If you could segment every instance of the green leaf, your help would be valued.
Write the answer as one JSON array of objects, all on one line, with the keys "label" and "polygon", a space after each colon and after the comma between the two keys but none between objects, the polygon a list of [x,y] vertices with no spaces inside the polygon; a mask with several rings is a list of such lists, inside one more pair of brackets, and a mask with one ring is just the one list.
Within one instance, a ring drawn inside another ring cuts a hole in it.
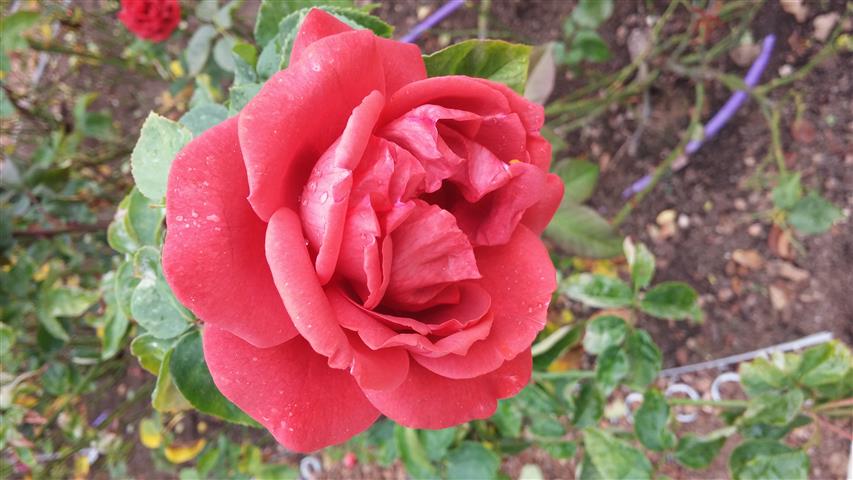
[{"label": "green leaf", "polygon": [[498,470],[500,466],[500,459],[497,454],[485,448],[482,444],[469,441],[465,441],[449,453],[447,460],[447,477],[455,479],[480,479],[487,480],[497,478]]},{"label": "green leaf", "polygon": [[578,25],[594,29],[609,18],[613,12],[613,0],[580,0],[577,5],[572,11],[571,18]]},{"label": "green leaf", "polygon": [[40,14],[36,12],[22,10],[8,15],[4,14],[2,18],[2,28],[0,28],[0,48],[5,52],[23,49],[27,47],[27,43],[23,35],[24,32],[31,27],[39,20]]},{"label": "green leaf", "polygon": [[235,77],[234,86],[243,85],[249,83],[254,83],[258,81],[258,77],[256,71],[256,67],[258,59],[258,51],[253,45],[243,42],[237,42],[232,49],[232,53],[234,58],[235,70]]},{"label": "green leaf", "polygon": [[662,358],[660,350],[652,340],[648,333],[642,330],[635,330],[630,333],[626,341],[625,348],[629,358],[630,370],[625,380],[626,384],[635,389],[639,390],[643,389],[656,378],[661,369],[662,362]]},{"label": "green leaf", "polygon": [[655,317],[676,320],[692,317],[697,308],[698,294],[690,285],[682,282],[661,282],[646,292],[639,305],[641,311]]},{"label": "green leaf", "polygon": [[257,423],[221,394],[215,385],[204,359],[201,338],[198,330],[194,330],[181,338],[174,347],[171,355],[170,366],[174,382],[180,392],[189,402],[194,407],[200,411],[231,422],[246,425],[257,426]]},{"label": "green leaf", "polygon": [[157,411],[164,412],[176,412],[190,409],[192,406],[182,395],[173,382],[170,367],[170,361],[173,350],[169,349],[165,354],[161,362],[157,380],[154,391],[152,393],[152,405]]},{"label": "green leaf", "polygon": [[627,335],[629,328],[626,322],[622,318],[611,315],[604,315],[592,319],[587,326],[583,342],[584,349],[589,353],[598,355],[605,351],[608,347],[621,345]]},{"label": "green leaf", "polygon": [[420,436],[428,457],[432,461],[437,461],[443,458],[447,453],[449,448],[456,438],[458,431],[457,427],[453,427],[437,430],[419,430]]},{"label": "green leaf", "polygon": [[408,475],[414,479],[430,479],[439,477],[438,473],[434,465],[430,462],[426,451],[416,430],[397,425],[395,425],[394,437],[398,452]]},{"label": "green leaf", "polygon": [[130,303],[133,291],[139,282],[139,278],[135,276],[134,268],[132,261],[124,261],[118,268],[113,279],[113,289],[117,308],[123,312],[124,316],[129,318],[131,316]]},{"label": "green leaf", "polygon": [[114,357],[121,348],[123,340],[130,324],[129,319],[122,309],[117,305],[115,305],[110,315],[107,317],[102,340],[102,346],[101,359],[105,360]]},{"label": "green leaf", "polygon": [[220,28],[224,30],[230,29],[233,25],[233,15],[240,5],[243,0],[232,0],[217,11],[213,18],[214,23]]},{"label": "green leaf", "polygon": [[587,273],[573,275],[567,279],[563,292],[571,298],[590,306],[601,308],[617,308],[631,305],[633,298],[633,293],[630,287],[624,282],[617,278],[602,275]]},{"label": "green leaf", "polygon": [[182,307],[172,293],[162,274],[159,252],[152,247],[142,247],[134,257],[134,266],[140,274],[141,278],[131,297],[131,315],[147,331],[158,338],[166,339],[176,337],[185,331],[190,325],[192,318],[191,314]]},{"label": "green leaf", "polygon": [[599,174],[599,166],[586,160],[578,159],[573,159],[561,162],[554,167],[554,171],[563,181],[565,188],[565,193],[562,202],[563,205],[570,203],[577,204],[584,202],[591,196],[598,182]]},{"label": "green leaf", "polygon": [[233,87],[230,89],[229,110],[229,114],[233,115],[238,113],[260,90],[262,86],[261,84],[253,83],[248,83]]},{"label": "green leaf", "polygon": [[610,223],[595,211],[584,205],[562,205],[555,214],[545,232],[546,236],[556,243],[558,247],[569,253],[585,257],[596,258],[610,258],[620,255],[622,248],[622,237],[615,232]]},{"label": "green leaf", "polygon": [[188,75],[193,76],[198,75],[203,69],[207,62],[210,53],[213,40],[218,34],[216,30],[213,26],[205,24],[199,27],[194,33],[188,42],[185,54],[188,67]]},{"label": "green leaf", "polygon": [[515,44],[497,40],[469,40],[451,46],[429,55],[424,56],[424,60],[427,70],[428,76],[432,77],[452,75],[465,75],[473,77],[483,78],[505,84],[520,94],[523,92],[527,77],[531,48],[525,45]]},{"label": "green leaf", "polygon": [[148,116],[141,129],[140,137],[135,146],[131,156],[131,164],[133,177],[140,192],[148,198],[156,201],[162,199],[165,195],[168,176],[171,164],[177,154],[192,138],[192,134],[186,127],[152,112]]},{"label": "green leaf", "polygon": [[802,196],[803,192],[801,184],[801,176],[799,172],[791,174],[781,175],[778,184],[772,191],[772,199],[775,207],[784,210],[788,210],[792,208]]},{"label": "green leaf", "polygon": [[805,397],[802,391],[798,389],[794,389],[782,394],[775,392],[771,392],[765,393],[751,399],[748,407],[740,420],[741,426],[757,425],[762,424],[772,426],[784,426],[791,422],[799,413],[802,407]]},{"label": "green leaf", "polygon": [[258,45],[265,45],[279,33],[279,25],[282,19],[288,15],[304,8],[309,8],[314,6],[327,5],[344,8],[352,6],[352,0],[291,0],[287,1],[277,0],[262,0],[258,13],[254,29],[255,40]]},{"label": "green leaf", "polygon": [[543,442],[538,445],[546,452],[553,458],[558,459],[568,459],[574,457],[577,449],[577,444],[573,441],[565,441],[562,440],[558,441],[553,441]]},{"label": "green leaf", "polygon": [[792,385],[792,381],[788,375],[768,360],[763,358],[757,358],[750,362],[741,363],[739,367],[740,382],[743,389],[750,397],[759,395],[763,393],[782,390]]},{"label": "green leaf", "polygon": [[[1,322],[0,323],[0,358],[6,355],[11,350],[15,343],[17,335],[17,333],[15,329]],[[520,427],[520,416],[519,418],[519,429]]]},{"label": "green leaf", "polygon": [[603,477],[611,480],[622,479],[651,479],[652,467],[649,461],[643,453],[624,442],[603,431],[596,429],[586,429],[583,435],[585,449],[596,469]]},{"label": "green leaf", "polygon": [[606,480],[602,475],[595,467],[588,453],[584,453],[582,461],[579,467],[579,471],[576,476],[577,480]]},{"label": "green leaf", "polygon": [[137,336],[131,343],[131,352],[137,359],[142,367],[146,370],[155,375],[159,373],[160,367],[163,359],[166,353],[174,343],[174,339],[160,339],[148,333]]},{"label": "green leaf", "polygon": [[502,437],[509,438],[514,438],[520,435],[522,424],[522,414],[512,399],[503,399],[498,401],[498,406],[495,413],[490,419],[495,425]]},{"label": "green leaf", "polygon": [[630,238],[626,238],[623,247],[624,253],[630,269],[632,282],[635,292],[647,287],[650,283],[655,271],[655,258],[645,245],[641,243],[636,245],[631,242]]},{"label": "green leaf", "polygon": [[707,438],[702,438],[689,434],[679,439],[675,454],[675,458],[680,464],[693,469],[700,469],[708,467],[716,457],[727,440],[726,436]]},{"label": "green leaf", "polygon": [[596,425],[603,414],[605,400],[601,392],[593,382],[584,382],[581,386],[577,399],[575,401],[575,408],[572,420],[573,425],[579,428]]},{"label": "green leaf", "polygon": [[48,333],[55,338],[66,342],[71,340],[58,317],[78,317],[91,307],[99,298],[98,293],[73,287],[60,287],[50,289],[39,295],[37,310],[38,320]]},{"label": "green leaf", "polygon": [[822,233],[828,230],[835,222],[843,217],[842,211],[815,192],[811,192],[806,196],[797,201],[790,210],[788,217],[788,223],[801,233],[808,235]]},{"label": "green leaf", "polygon": [[594,62],[603,62],[609,60],[611,56],[610,50],[607,45],[596,31],[583,29],[577,32],[572,40],[571,47],[567,55],[567,63],[577,63],[582,60]]},{"label": "green leaf", "polygon": [[331,5],[319,7],[331,13],[340,20],[356,29],[366,28],[370,30],[376,35],[385,38],[390,38],[394,31],[394,27],[377,17],[358,9]]},{"label": "green leaf", "polygon": [[603,351],[596,360],[595,371],[595,377],[602,391],[605,396],[609,395],[619,383],[629,372],[629,361],[625,352],[618,346],[614,345]]},{"label": "green leaf", "polygon": [[200,0],[196,7],[195,14],[198,19],[203,21],[208,22],[212,21],[218,10],[218,0]]},{"label": "green leaf", "polygon": [[571,325],[566,325],[561,327],[542,340],[533,345],[532,351],[534,368],[538,370],[544,370],[557,358],[570,348],[576,345],[580,340],[584,330],[582,325],[569,326]]},{"label": "green leaf", "polygon": [[780,479],[785,480],[808,479],[809,459],[807,453],[772,440],[750,440],[741,444],[733,451],[729,460],[729,469],[733,480],[745,480],[749,479],[766,480]]},{"label": "green leaf", "polygon": [[218,124],[227,119],[229,113],[227,108],[221,105],[213,103],[202,103],[192,108],[179,119],[179,122],[188,128],[194,137],[198,136],[206,130]]},{"label": "green leaf", "polygon": [[634,430],[640,443],[647,448],[654,451],[664,451],[672,448],[676,442],[676,437],[667,427],[669,419],[670,408],[663,394],[655,389],[648,389],[645,394],[643,401],[634,418]]},{"label": "green leaf", "polygon": [[552,417],[544,416],[531,416],[530,430],[535,436],[548,438],[559,437],[563,437],[566,433],[566,431],[562,424],[557,421]]},{"label": "green leaf", "polygon": [[830,384],[843,382],[845,378],[853,367],[853,356],[848,348],[838,340],[834,340],[808,349],[803,353],[801,362],[798,370],[799,380],[802,385],[813,388]]},{"label": "green leaf", "polygon": [[220,37],[216,42],[213,51],[213,57],[218,66],[227,72],[234,72],[236,66],[232,51],[235,45],[235,41],[230,37]]}]

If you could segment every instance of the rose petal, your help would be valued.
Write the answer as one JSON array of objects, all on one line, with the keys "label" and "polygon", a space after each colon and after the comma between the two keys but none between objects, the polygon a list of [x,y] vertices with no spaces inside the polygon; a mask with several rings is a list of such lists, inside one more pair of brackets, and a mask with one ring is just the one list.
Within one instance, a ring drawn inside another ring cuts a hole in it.
[{"label": "rose petal", "polygon": [[352,170],[356,168],[365,151],[374,126],[384,103],[384,97],[377,91],[372,91],[360,105],[353,110],[342,135],[318,161],[303,191],[300,212],[306,235],[312,246],[317,250],[316,267],[321,284],[328,283],[334,272],[343,236],[346,215],[352,183]]},{"label": "rose petal", "polygon": [[223,330],[207,325],[203,330],[203,344],[205,359],[215,384],[222,394],[263,425],[288,449],[305,453],[345,441],[369,427],[380,414],[368,401],[353,377],[345,371],[329,368],[324,357],[315,353],[304,339],[296,338],[276,347],[264,349],[256,348]]},{"label": "rose petal", "polygon": [[510,180],[504,187],[489,194],[477,203],[458,202],[451,208],[458,224],[475,246],[504,244],[508,241],[527,210],[542,200],[542,195],[545,190],[547,173],[533,165],[517,162],[509,166]]},{"label": "rose petal", "polygon": [[390,234],[394,244],[394,257],[391,267],[391,279],[382,303],[390,306],[409,307],[420,306],[435,296],[436,292],[430,287],[441,286],[451,282],[479,278],[476,262],[468,239],[456,225],[456,221],[450,213],[437,206],[427,204],[420,200],[415,200],[416,208],[406,220]]},{"label": "rose petal", "polygon": [[547,251],[539,238],[521,224],[506,245],[476,248],[475,252],[482,277],[479,283],[491,296],[491,310],[494,315],[494,321],[488,338],[473,344],[464,356],[452,355],[436,358],[414,357],[418,363],[440,375],[451,378],[471,378],[493,370],[529,347],[546,322],[548,305],[556,286],[556,273]]},{"label": "rose petal", "polygon": [[365,395],[381,412],[396,422],[410,428],[442,429],[472,420],[488,418],[496,411],[497,400],[515,395],[528,383],[533,366],[529,348],[491,373],[474,378],[462,380],[449,379],[434,373],[416,363],[410,364],[409,374],[406,380],[396,389],[383,391],[365,390]]},{"label": "rose petal", "polygon": [[410,358],[406,350],[399,348],[388,348],[373,350],[366,346],[356,333],[348,333],[348,337],[355,353],[353,365],[350,372],[356,380],[361,388],[365,389],[382,390],[394,389],[405,379],[408,373]]},{"label": "rose petal", "polygon": [[254,213],[246,198],[248,186],[237,136],[237,119],[231,118],[205,132],[191,142],[178,154],[171,167],[166,197],[167,234],[163,250],[163,268],[166,278],[177,298],[205,322],[226,330],[259,347],[268,347],[282,343],[297,335],[274,284],[264,253],[264,240],[266,225]]},{"label": "rose petal", "polygon": [[[386,91],[390,94],[406,84],[426,78],[426,70],[421,55],[420,49],[415,45],[382,38],[376,38],[376,45],[383,63],[383,68],[386,78]],[[301,56],[304,49],[313,42],[325,37],[351,31],[350,27],[332,15],[320,9],[314,8],[307,15],[298,33],[291,52],[291,62],[296,62]]]},{"label": "rose petal", "polygon": [[489,314],[465,329],[440,339],[434,342],[425,336],[417,333],[399,333],[390,328],[373,312],[365,309],[351,300],[337,288],[327,288],[326,292],[330,302],[344,328],[357,332],[368,348],[376,350],[401,347],[412,353],[434,357],[441,357],[449,354],[464,355],[474,343],[487,337],[492,326],[493,318]]},{"label": "rose petal", "polygon": [[510,104],[505,95],[500,91],[494,88],[490,84],[481,82],[474,78],[463,76],[440,76],[417,81],[407,84],[391,95],[379,123],[389,122],[422,105],[431,104],[473,113],[482,116],[486,116],[510,112]]},{"label": "rose petal", "polygon": [[353,353],[345,334],[339,325],[334,312],[329,304],[311,261],[303,235],[300,220],[294,212],[286,208],[281,208],[271,218],[266,234],[266,255],[275,284],[295,327],[317,353],[328,357],[329,366],[336,368],[349,368],[352,363]]},{"label": "rose petal", "polygon": [[529,228],[536,234],[539,235],[545,230],[559,207],[563,197],[564,191],[564,183],[556,174],[549,174],[545,176],[545,181],[541,195],[541,199],[535,204],[526,210],[522,218],[521,222]]},{"label": "rose petal", "polygon": [[352,28],[332,15],[318,8],[312,8],[306,16],[295,38],[290,55],[290,62],[293,63],[297,62],[306,48],[313,43],[323,38],[330,36],[352,31]]},{"label": "rose petal", "polygon": [[239,117],[239,136],[248,175],[250,190],[249,201],[262,219],[268,220],[276,210],[283,206],[296,211],[298,198],[316,161],[341,134],[352,111],[374,90],[385,93],[385,81],[373,34],[365,29],[333,35],[316,41],[303,50],[299,61],[273,76],[242,111]]}]

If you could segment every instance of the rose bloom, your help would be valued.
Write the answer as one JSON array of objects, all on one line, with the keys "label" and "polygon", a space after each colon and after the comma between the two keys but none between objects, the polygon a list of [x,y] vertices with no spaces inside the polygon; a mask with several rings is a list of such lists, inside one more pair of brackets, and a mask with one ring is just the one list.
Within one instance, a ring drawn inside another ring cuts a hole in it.
[{"label": "rose bloom", "polygon": [[140,38],[154,42],[161,42],[168,38],[180,22],[181,12],[178,0],[121,0],[121,9],[118,15],[119,20],[132,32]]},{"label": "rose bloom", "polygon": [[532,366],[530,345],[545,323],[549,300],[556,287],[555,270],[539,237],[560,203],[564,187],[557,176],[547,173],[552,149],[540,134],[544,110],[499,83],[463,76],[427,77],[418,47],[377,37],[370,30],[354,30],[317,8],[309,13],[295,40],[289,67],[273,76],[241,113],[206,131],[180,151],[170,171],[166,200],[167,232],[163,254],[164,272],[178,299],[203,321],[204,356],[216,385],[226,397],[267,428],[287,449],[309,451],[344,441],[369,427],[382,414],[407,427],[439,429],[492,415],[498,399],[515,395],[528,383]]}]

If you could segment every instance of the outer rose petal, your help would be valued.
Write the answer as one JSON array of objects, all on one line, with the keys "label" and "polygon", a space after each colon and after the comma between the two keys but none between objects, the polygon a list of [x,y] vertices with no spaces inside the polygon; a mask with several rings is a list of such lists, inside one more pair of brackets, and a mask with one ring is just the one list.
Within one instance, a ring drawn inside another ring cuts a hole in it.
[{"label": "outer rose petal", "polygon": [[304,339],[297,338],[273,348],[259,349],[222,330],[208,326],[203,329],[203,344],[205,359],[217,388],[230,400],[268,429],[280,443],[289,449],[301,452],[308,452],[345,441],[369,427],[380,414],[367,400],[352,376],[346,371],[329,368],[324,357],[315,353]]},{"label": "outer rose petal", "polygon": [[479,284],[491,294],[494,321],[489,336],[484,340],[474,343],[464,356],[452,355],[436,358],[414,356],[415,360],[423,366],[440,375],[451,378],[471,378],[496,369],[505,361],[514,357],[520,352],[529,348],[538,333],[544,326],[551,296],[556,287],[556,273],[547,251],[540,239],[523,225],[519,225],[508,244],[498,246],[477,248],[475,252],[482,277]]},{"label": "outer rose petal", "polygon": [[341,134],[352,111],[374,90],[385,93],[385,80],[375,42],[375,37],[370,31],[362,30],[343,33],[318,40],[303,50],[300,60],[272,77],[244,108],[239,117],[239,135],[249,181],[250,192],[249,201],[262,219],[267,220],[282,206],[295,210],[298,198],[316,161]]},{"label": "outer rose petal", "polygon": [[353,356],[353,352],[345,334],[341,328],[322,288],[310,258],[302,231],[300,219],[294,212],[286,208],[281,208],[271,218],[266,234],[266,254],[275,284],[296,328],[316,352],[327,357],[329,366],[343,369],[351,367]]},{"label": "outer rose petal", "polygon": [[296,36],[290,55],[290,62],[294,63],[298,61],[304,49],[316,41],[326,37],[346,32],[352,31],[353,29],[329,13],[317,8],[313,8],[306,16]]},{"label": "outer rose petal", "polygon": [[522,218],[521,222],[537,234],[541,234],[545,230],[559,207],[563,197],[564,191],[564,183],[556,174],[548,174],[545,179],[541,200],[527,210]]},{"label": "outer rose petal", "polygon": [[414,428],[442,429],[471,420],[487,418],[493,414],[497,406],[497,400],[515,395],[528,383],[532,368],[531,354],[529,348],[494,371],[479,377],[462,380],[453,380],[433,373],[414,362],[410,364],[409,376],[397,389],[384,391],[365,390],[365,395],[381,412],[393,420],[407,427]]},{"label": "outer rose petal", "polygon": [[249,190],[237,136],[237,119],[231,118],[210,129],[188,144],[177,156],[170,170],[166,200],[167,233],[163,251],[163,267],[166,278],[177,298],[205,322],[226,330],[260,348],[279,344],[297,335],[274,284],[264,253],[265,224],[255,215],[245,198]]},{"label": "outer rose petal", "polygon": [[[426,71],[419,48],[415,45],[403,43],[381,38],[375,38],[383,65],[386,78],[386,89],[389,94],[397,90],[405,84],[426,78]],[[347,32],[353,29],[330,14],[320,9],[314,8],[307,15],[298,33],[291,52],[291,62],[297,62],[304,49],[314,42],[325,37]]]}]

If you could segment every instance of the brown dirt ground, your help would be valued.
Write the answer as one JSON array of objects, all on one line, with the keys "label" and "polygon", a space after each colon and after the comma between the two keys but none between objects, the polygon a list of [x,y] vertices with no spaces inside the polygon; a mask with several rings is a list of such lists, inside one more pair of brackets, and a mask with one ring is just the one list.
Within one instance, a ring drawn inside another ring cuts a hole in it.
[{"label": "brown dirt ground", "polygon": [[[641,319],[641,326],[649,330],[663,350],[666,366],[681,365],[760,348],[828,329],[848,344],[853,343],[853,231],[848,220],[838,224],[827,234],[803,239],[791,263],[808,272],[807,278],[795,283],[778,276],[773,266],[782,261],[768,246],[770,222],[759,214],[771,207],[767,190],[753,187],[766,179],[755,175],[754,162],[761,162],[771,141],[763,117],[754,104],[747,104],[718,136],[693,157],[688,168],[667,177],[623,225],[622,232],[648,244],[658,258],[657,280],[684,280],[701,292],[707,321],[698,326]],[[850,54],[823,63],[806,79],[792,84],[805,106],[802,117],[816,128],[815,139],[795,142],[791,133],[792,106],[783,118],[782,141],[788,164],[803,173],[804,184],[818,189],[849,214],[853,198],[853,64]],[[693,89],[685,82],[663,77],[651,94],[653,114],[634,158],[626,156],[604,170],[591,206],[610,216],[622,205],[618,194],[635,179],[649,172],[677,141],[677,133],[686,126]],[[83,67],[70,83],[77,90],[102,92],[96,106],[110,109],[128,139],[133,139],[147,112],[158,105],[156,95],[166,86],[163,82],[100,67]],[[563,19],[575,4],[573,0],[493,0],[489,30],[499,36],[531,44],[560,38]],[[770,32],[778,34],[777,49],[763,79],[774,78],[782,65],[802,66],[816,49],[812,41],[812,15],[832,10],[843,13],[844,1],[809,2],[813,10],[808,20],[799,24],[771,0],[750,27],[756,40]],[[614,155],[637,126],[624,109],[615,109],[565,139],[570,145],[568,154],[598,161]],[[618,1],[615,15],[601,30],[615,56],[604,68],[613,71],[626,63],[627,53],[618,27],[639,24],[644,13],[643,2]],[[474,1],[418,41],[426,51],[433,51],[451,40],[475,37],[478,1]],[[844,478],[848,444],[828,436],[812,454],[812,478]],[[439,3],[417,0],[383,1],[376,13],[405,32],[418,21],[419,6],[434,10]],[[524,463],[539,463],[548,478],[572,478],[575,466],[570,462],[555,462],[540,451],[530,450],[504,464],[504,471],[515,479]],[[658,213],[670,208],[687,217],[689,224],[664,240],[650,231]],[[330,478],[402,478],[400,468],[383,471],[362,464],[353,471],[333,466]],[[683,471],[674,466],[665,473],[675,478],[723,478],[727,476],[723,457],[705,472]],[[737,266],[730,258],[735,249],[756,249],[763,260],[763,267],[752,270]],[[153,478],[147,451],[140,446],[131,452],[130,469],[142,478]],[[109,49],[118,30],[85,31],[86,39]],[[723,87],[709,87],[710,116],[729,95]],[[768,294],[770,285],[782,293],[786,305],[774,308]],[[46,75],[62,76],[68,71],[61,61],[52,62]],[[715,427],[704,416],[703,420],[686,428],[692,431],[708,431]],[[719,68],[732,72],[744,71],[727,59]],[[708,386],[711,377],[697,374],[693,384]],[[574,82],[564,78],[556,91],[569,91]],[[103,2],[89,0],[80,2],[88,7],[102,8]],[[252,5],[244,5],[242,12],[253,11]]]}]

